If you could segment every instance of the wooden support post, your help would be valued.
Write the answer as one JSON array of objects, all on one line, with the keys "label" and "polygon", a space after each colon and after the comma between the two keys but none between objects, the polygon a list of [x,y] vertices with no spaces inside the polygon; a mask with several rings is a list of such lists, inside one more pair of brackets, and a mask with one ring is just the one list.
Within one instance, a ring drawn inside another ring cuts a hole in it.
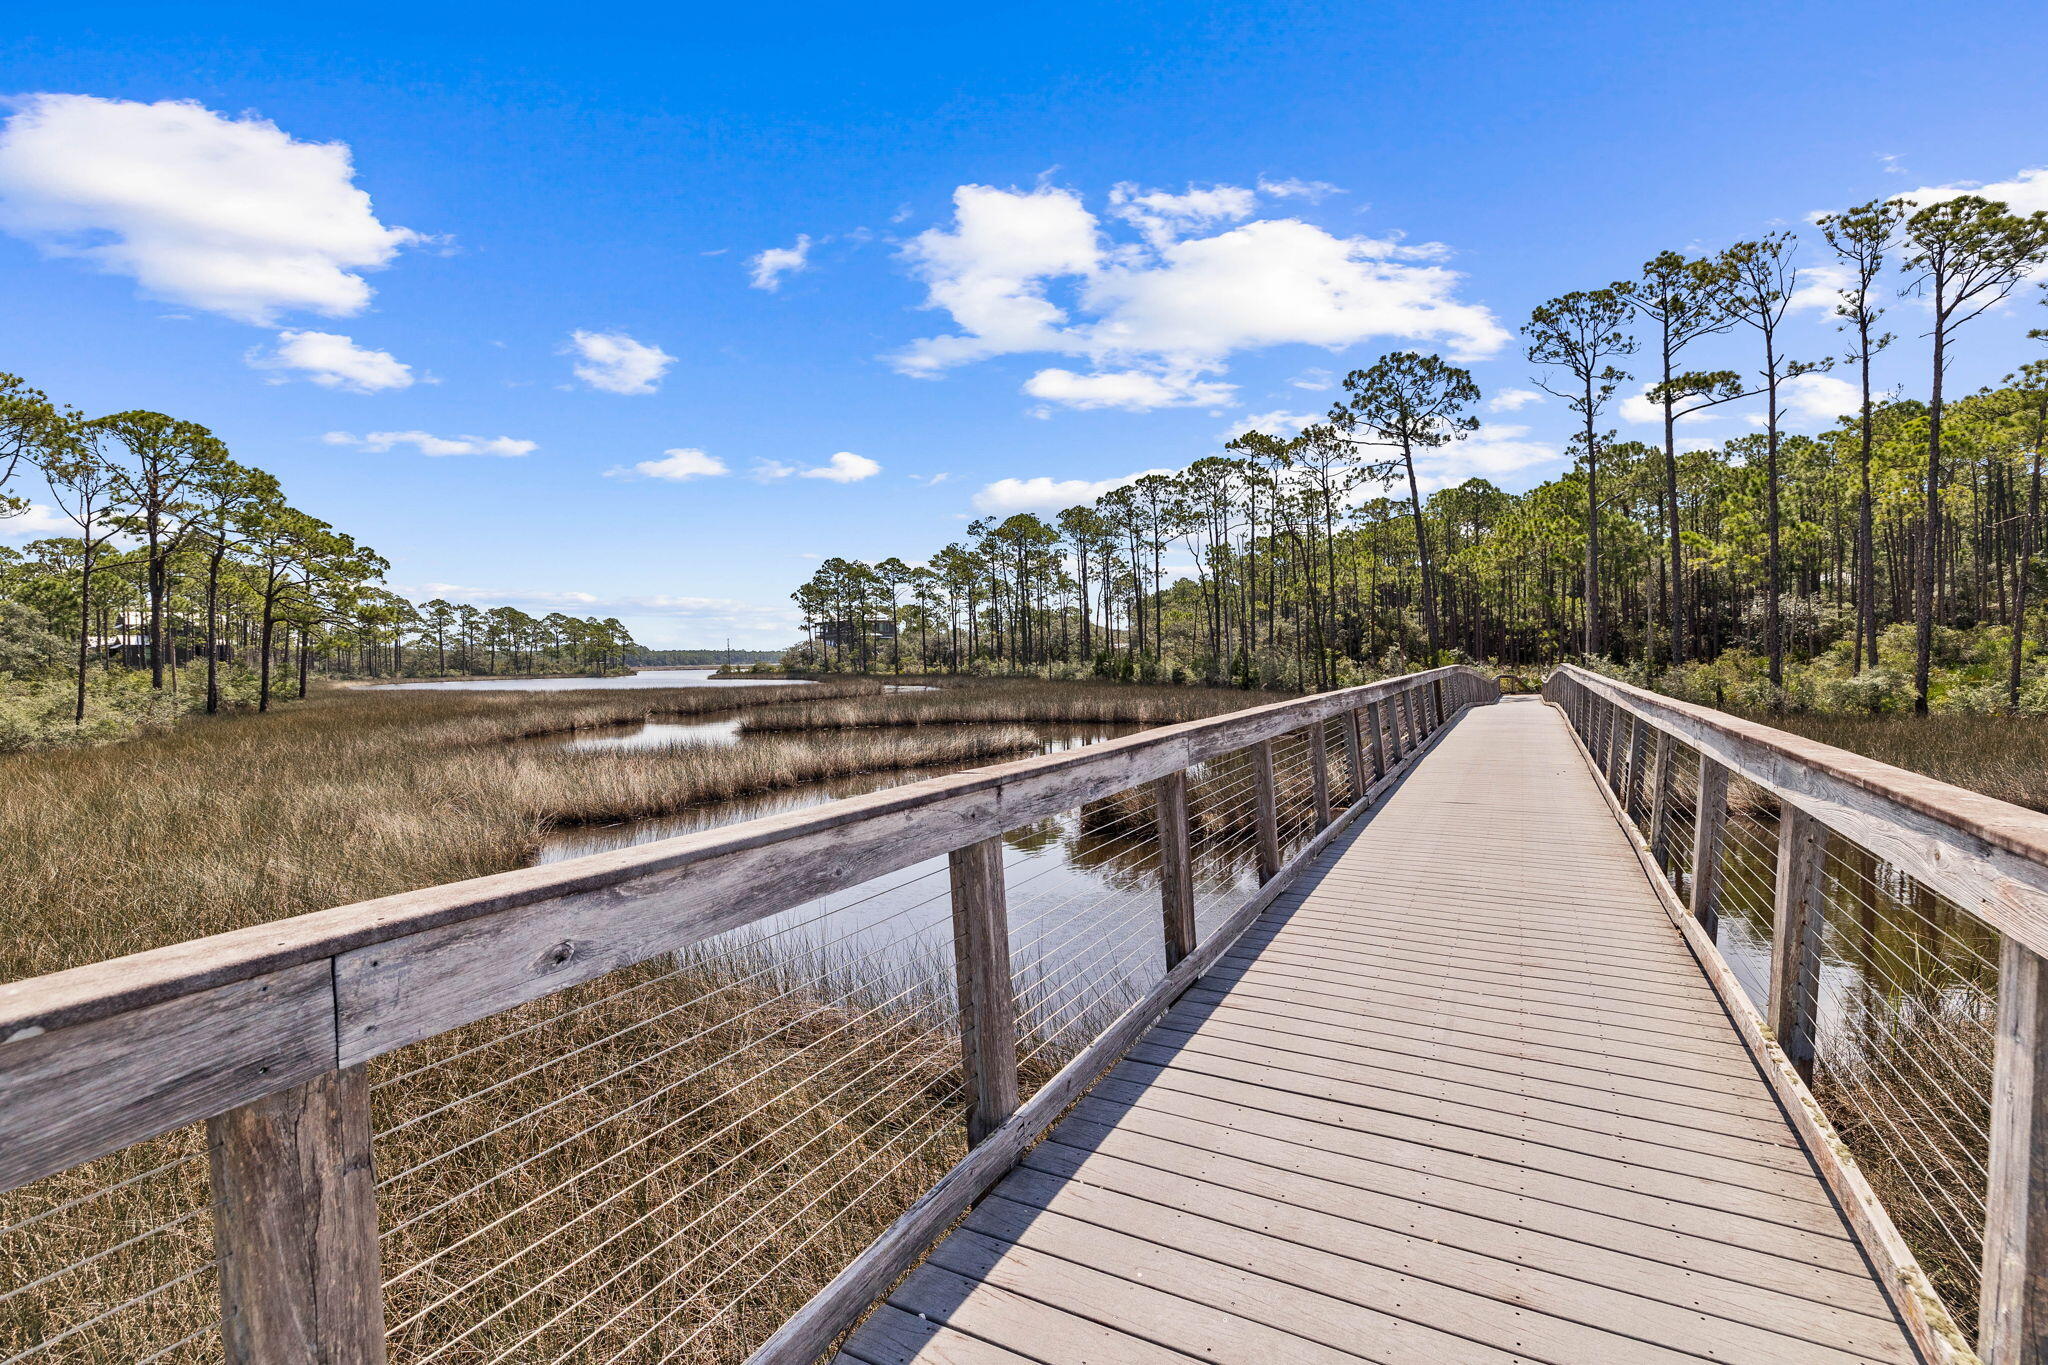
[{"label": "wooden support post", "polygon": [[1166,967],[1170,970],[1192,953],[1197,945],[1195,904],[1188,809],[1187,771],[1180,770],[1159,778],[1154,783],[1157,833],[1159,848]]},{"label": "wooden support post", "polygon": [[1250,747],[1254,784],[1257,856],[1259,880],[1262,885],[1276,876],[1281,866],[1273,740],[1264,740]]},{"label": "wooden support post", "polygon": [[264,1365],[285,1360],[320,1365],[382,1365],[386,1357],[368,1085],[365,1069],[359,1066],[328,1073],[208,1120],[208,1138],[222,1314],[223,1357],[231,1365]]},{"label": "wooden support post", "polygon": [[999,835],[951,852],[949,862],[964,1070],[971,1105],[967,1119],[968,1143],[975,1146],[1013,1114],[1018,1106],[1017,1017],[1007,931],[1007,911]]},{"label": "wooden support post", "polygon": [[1368,702],[1364,709],[1370,736],[1374,781],[1384,777],[1390,766],[1384,726],[1383,705],[1379,702]]},{"label": "wooden support post", "polygon": [[1350,786],[1349,801],[1354,803],[1363,798],[1370,783],[1364,768],[1364,757],[1359,710],[1353,709],[1343,714],[1343,732]]},{"label": "wooden support post", "polygon": [[1811,1081],[1815,1049],[1815,1015],[1817,1006],[1824,909],[1827,831],[1817,820],[1790,804],[1783,804],[1780,817],[1770,976],[1766,1020],[1781,1048],[1805,1080]]},{"label": "wooden support post", "polygon": [[1394,694],[1390,728],[1393,745],[1393,755],[1396,762],[1404,758],[1409,750],[1413,732],[1413,726],[1408,707],[1408,693],[1404,690]]},{"label": "wooden support post", "polygon": [[1432,729],[1440,728],[1444,722],[1446,714],[1443,681],[1439,678],[1431,681],[1431,694],[1433,699],[1435,714]]},{"label": "wooden support post", "polygon": [[1674,742],[1668,733],[1660,730],[1657,734],[1650,770],[1651,787],[1648,843],[1653,857],[1660,868],[1669,871],[1670,804]]},{"label": "wooden support post", "polygon": [[1726,822],[1728,770],[1702,752],[1698,760],[1697,799],[1693,845],[1689,909],[1710,940],[1715,939],[1718,923],[1718,880],[1722,838]]},{"label": "wooden support post", "polygon": [[1309,758],[1317,832],[1328,826],[1333,818],[1329,776],[1329,763],[1325,723],[1319,721],[1308,728]]},{"label": "wooden support post", "polygon": [[1632,719],[1623,785],[1620,795],[1624,813],[1632,821],[1640,806],[1643,784],[1643,771],[1648,727],[1639,716]]},{"label": "wooden support post", "polygon": [[2004,939],[2001,954],[1998,1026],[1990,1127],[1990,1147],[1978,1349],[1986,1365],[2035,1365],[2048,1358],[2048,969],[2041,957],[2011,938]]}]

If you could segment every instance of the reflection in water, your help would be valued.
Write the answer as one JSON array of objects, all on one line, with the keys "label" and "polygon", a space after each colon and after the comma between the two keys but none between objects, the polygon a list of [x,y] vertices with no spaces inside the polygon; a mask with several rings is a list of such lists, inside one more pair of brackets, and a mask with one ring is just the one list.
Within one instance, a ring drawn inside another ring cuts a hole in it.
[{"label": "reflection in water", "polygon": [[[1027,1029],[1026,1058],[1052,1061],[1156,982],[1164,970],[1157,850],[1150,792],[1142,788],[1006,832],[1003,853],[1013,967]],[[774,915],[730,939],[727,952],[758,943],[815,965],[839,964],[830,976],[879,982],[937,981],[951,990],[949,861],[942,855]],[[542,846],[538,861],[552,862],[683,835],[857,795],[933,775],[927,769],[905,773],[867,774],[726,801],[653,819],[557,831]],[[1201,819],[1204,804],[1197,799],[1194,839],[1198,906],[1207,925],[1256,889],[1255,855],[1242,833]],[[710,726],[650,724],[622,734],[578,735],[566,747],[650,748],[673,742],[672,731],[720,730],[711,743],[745,745],[736,718]],[[1060,751],[1136,731],[1142,726],[1038,726],[1044,752]]]},{"label": "reflection in water", "polygon": [[539,737],[534,741],[571,751],[646,751],[680,746],[729,747],[739,744],[741,721],[735,717],[717,720],[685,723],[653,721]]},{"label": "reflection in water", "polygon": [[809,680],[789,679],[715,679],[709,669],[652,669],[614,677],[506,677],[475,679],[445,679],[380,685],[391,690],[497,690],[530,691],[606,690],[649,688],[719,688],[808,685]]}]

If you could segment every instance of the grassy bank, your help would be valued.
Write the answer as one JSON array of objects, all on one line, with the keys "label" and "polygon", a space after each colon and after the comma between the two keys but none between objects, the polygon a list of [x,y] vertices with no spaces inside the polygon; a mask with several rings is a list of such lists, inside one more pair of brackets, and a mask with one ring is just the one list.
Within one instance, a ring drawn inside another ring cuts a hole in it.
[{"label": "grassy bank", "polygon": [[1018,752],[1033,742],[1023,729],[957,735],[833,736],[721,749],[588,753],[518,746],[507,741],[545,733],[775,704],[785,689],[681,689],[564,694],[333,691],[269,716],[227,716],[118,744],[0,756],[0,884],[8,887],[10,932],[0,950],[0,979],[27,976],[335,905],[521,866],[553,827],[663,813],[710,801],[852,773],[978,762]]},{"label": "grassy bank", "polygon": [[1946,713],[1920,717],[1909,714],[1873,716],[1805,714],[1753,715],[1756,721],[1962,786],[2038,811],[2048,811],[2048,720],[2031,717]]},{"label": "grassy bank", "polygon": [[997,684],[971,682],[941,685],[929,692],[899,692],[876,697],[837,700],[805,699],[746,720],[743,727],[748,732],[1042,722],[1160,725],[1218,715],[1275,700],[1272,696],[1227,690],[1109,684],[1024,682]]}]

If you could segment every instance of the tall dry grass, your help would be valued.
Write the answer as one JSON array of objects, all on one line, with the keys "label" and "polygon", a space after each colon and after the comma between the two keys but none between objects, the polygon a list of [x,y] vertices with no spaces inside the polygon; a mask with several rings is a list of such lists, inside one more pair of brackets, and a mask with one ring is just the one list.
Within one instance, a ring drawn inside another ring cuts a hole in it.
[{"label": "tall dry grass", "polygon": [[1803,714],[1753,715],[1758,722],[1865,755],[2038,811],[2048,811],[2048,719],[1947,713],[1918,717],[1910,715],[1862,716]]},{"label": "tall dry grass", "polygon": [[1012,682],[942,686],[931,692],[902,692],[875,697],[827,701],[805,699],[744,720],[742,728],[747,734],[785,731],[1025,722],[1159,725],[1214,716],[1270,702],[1273,696],[1226,690],[1087,683]]},{"label": "tall dry grass", "polygon": [[[819,963],[739,940],[616,973],[400,1051],[372,1064],[388,1318],[395,1361],[738,1360],[962,1154],[958,1040],[950,1013],[950,940],[941,905],[929,971],[907,985],[860,962]],[[237,716],[126,744],[0,759],[0,872],[15,929],[0,956],[8,976],[34,974],[304,911],[518,866],[561,823],[626,818],[840,774],[982,761],[1033,745],[1028,729],[763,735],[735,748],[584,752],[505,741],[560,729],[787,703],[769,693],[400,693],[332,692],[271,716]],[[196,1361],[219,1358],[203,1133],[184,1129],[0,1197],[0,1359],[59,1337],[36,1361]],[[1061,1056],[1035,1058],[1026,1086],[1041,1082]]]}]

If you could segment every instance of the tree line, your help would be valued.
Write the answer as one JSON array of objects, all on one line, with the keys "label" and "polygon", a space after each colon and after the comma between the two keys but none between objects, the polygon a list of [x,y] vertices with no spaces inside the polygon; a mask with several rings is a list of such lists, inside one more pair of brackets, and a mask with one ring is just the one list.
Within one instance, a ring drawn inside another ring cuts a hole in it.
[{"label": "tree line", "polygon": [[16,549],[0,547],[0,623],[11,640],[0,654],[0,674],[48,672],[57,662],[34,641],[65,640],[74,722],[84,722],[90,678],[123,666],[145,671],[154,693],[177,692],[182,668],[203,664],[203,710],[222,710],[227,667],[249,660],[255,707],[267,710],[291,678],[302,697],[314,671],[375,674],[422,670],[490,672],[548,667],[613,668],[635,644],[620,622],[431,601],[417,605],[381,585],[387,562],[354,537],[288,503],[275,476],[233,459],[224,442],[202,425],[156,412],[130,411],[89,418],[12,375],[0,374],[0,520],[30,511],[29,489],[40,484],[64,530]]},{"label": "tree line", "polygon": [[[1481,394],[1469,373],[1430,354],[1396,352],[1349,374],[1327,418],[1291,436],[1251,431],[1176,474],[1152,474],[1048,519],[1028,513],[979,521],[921,565],[829,559],[794,596],[809,626],[805,651],[827,666],[1061,667],[1132,676],[1186,675],[1217,683],[1327,687],[1375,671],[1455,656],[1515,665],[1584,657],[1675,678],[1734,649],[1752,653],[1774,698],[1787,689],[1787,664],[1823,660],[1849,678],[1893,668],[1912,707],[1925,711],[1956,631],[2000,630],[2006,704],[2017,705],[2033,649],[2026,627],[2040,600],[2041,461],[2048,422],[2048,361],[2024,362],[1997,387],[1957,399],[1945,380],[1967,328],[2048,266],[2048,216],[1968,194],[1925,205],[1883,199],[1817,220],[1827,272],[1801,274],[1798,236],[1780,231],[1706,255],[1659,252],[1634,277],[1544,301],[1521,329],[1535,383],[1572,413],[1571,470],[1521,495],[1476,478],[1426,495],[1418,460],[1476,430]],[[1826,369],[1852,374],[1857,408],[1816,437],[1785,431],[1787,384]],[[1873,362],[1897,341],[1884,324],[1900,296],[1916,299],[1928,381],[1922,397],[1877,390]],[[1761,399],[1759,431],[1700,449],[1679,436],[1685,419],[1732,402]],[[1791,355],[1785,319],[1820,294],[1844,342],[1835,355]],[[1662,439],[1621,441],[1607,421],[1628,382],[1643,381]],[[1695,367],[1705,341],[1725,337],[1714,354],[1747,353],[1743,369]]]}]

